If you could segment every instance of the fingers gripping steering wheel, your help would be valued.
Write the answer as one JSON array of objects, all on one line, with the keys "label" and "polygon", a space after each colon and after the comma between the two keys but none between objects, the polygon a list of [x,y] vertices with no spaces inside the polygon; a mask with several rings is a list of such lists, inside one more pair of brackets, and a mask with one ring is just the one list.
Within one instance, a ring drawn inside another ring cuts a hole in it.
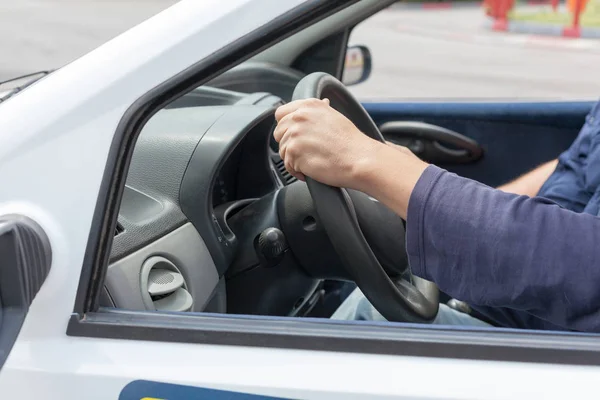
[{"label": "fingers gripping steering wheel", "polygon": [[[412,276],[407,280],[392,281],[383,268],[364,237],[358,222],[354,206],[346,189],[329,186],[306,177],[307,184],[320,220],[342,262],[350,275],[373,306],[389,321],[416,322],[431,322],[438,313],[438,289],[435,284]],[[351,120],[361,132],[380,142],[385,142],[377,126],[366,111],[341,82],[329,74],[317,72],[304,77],[297,85],[293,94],[293,100],[313,98],[329,98],[331,106]],[[389,246],[400,245],[391,242]]]}]

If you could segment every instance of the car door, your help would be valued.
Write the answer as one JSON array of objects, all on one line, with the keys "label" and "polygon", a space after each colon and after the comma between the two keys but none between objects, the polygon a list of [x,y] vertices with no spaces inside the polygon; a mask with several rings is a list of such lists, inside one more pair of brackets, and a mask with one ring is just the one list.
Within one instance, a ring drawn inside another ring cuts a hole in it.
[{"label": "car door", "polygon": [[[563,398],[595,392],[600,350],[593,336],[461,330],[397,324],[348,323],[322,320],[222,314],[149,312],[97,307],[108,264],[108,253],[115,230],[119,205],[136,135],[153,114],[176,97],[257,50],[339,9],[346,2],[241,1],[183,2],[43,80],[0,106],[0,125],[7,134],[0,136],[0,215],[26,215],[46,233],[52,256],[52,268],[33,301],[11,353],[0,374],[0,390],[3,398],[110,399],[270,399],[387,399],[391,398],[466,399]],[[21,256],[46,255],[43,239],[37,247],[32,233],[26,241],[40,253],[21,252]],[[0,248],[3,264],[16,254],[12,243]],[[34,285],[27,287],[30,295],[36,290]],[[119,63],[105,63],[119,56]],[[498,377],[511,384],[498,384]],[[5,286],[1,286],[3,303]]]},{"label": "car door", "polygon": [[505,183],[545,162],[555,158],[570,145],[575,138],[593,104],[593,101],[552,102],[548,101],[532,102],[464,102],[365,102],[364,105],[388,141],[408,146],[412,151],[423,159],[463,176],[479,181],[494,187]]}]

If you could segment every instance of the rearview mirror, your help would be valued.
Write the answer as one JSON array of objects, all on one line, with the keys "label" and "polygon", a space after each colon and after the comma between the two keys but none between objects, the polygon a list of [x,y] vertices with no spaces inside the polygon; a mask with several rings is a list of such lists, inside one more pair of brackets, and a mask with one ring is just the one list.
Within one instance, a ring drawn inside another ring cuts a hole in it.
[{"label": "rearview mirror", "polygon": [[357,84],[365,81],[370,75],[372,67],[371,54],[368,48],[361,45],[351,46],[347,48],[343,73],[342,78],[342,82],[347,86]]}]

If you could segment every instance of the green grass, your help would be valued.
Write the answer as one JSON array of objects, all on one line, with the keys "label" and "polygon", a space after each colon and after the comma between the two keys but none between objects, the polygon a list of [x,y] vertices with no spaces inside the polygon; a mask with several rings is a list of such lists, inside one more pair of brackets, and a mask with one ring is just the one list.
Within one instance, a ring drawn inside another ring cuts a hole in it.
[{"label": "green grass", "polygon": [[[520,12],[518,2],[514,10],[509,14],[509,18],[513,20],[532,22],[563,26],[571,26],[573,19],[571,12],[553,12],[550,7],[546,10],[532,13],[530,12],[521,11]],[[581,27],[600,28],[600,0],[589,0],[589,1],[584,11],[581,16]]]}]

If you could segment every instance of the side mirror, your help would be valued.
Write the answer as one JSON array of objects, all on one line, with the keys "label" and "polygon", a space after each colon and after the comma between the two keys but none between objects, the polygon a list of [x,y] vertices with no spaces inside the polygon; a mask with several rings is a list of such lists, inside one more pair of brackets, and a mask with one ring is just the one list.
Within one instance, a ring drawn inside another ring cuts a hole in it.
[{"label": "side mirror", "polygon": [[361,45],[351,46],[347,48],[343,73],[342,78],[342,82],[347,86],[357,84],[365,81],[371,75],[372,65],[371,54],[368,48]]}]

